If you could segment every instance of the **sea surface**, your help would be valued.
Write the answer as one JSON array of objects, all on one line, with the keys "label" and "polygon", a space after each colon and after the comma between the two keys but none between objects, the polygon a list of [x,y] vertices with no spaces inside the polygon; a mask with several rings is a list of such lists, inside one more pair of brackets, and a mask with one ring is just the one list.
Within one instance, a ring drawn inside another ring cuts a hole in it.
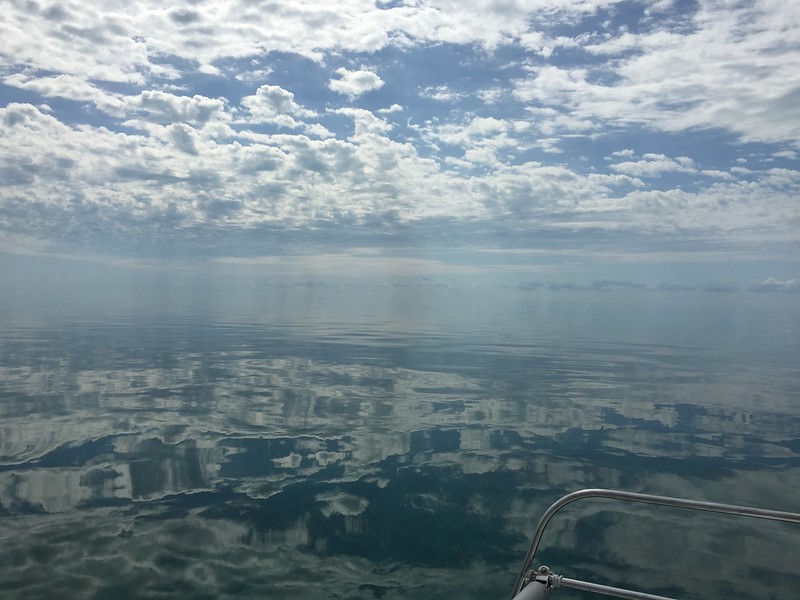
[{"label": "sea surface", "polygon": [[[168,278],[105,286],[97,282],[49,292],[5,289],[0,295],[0,599],[134,599],[507,599],[540,515],[557,497],[584,487],[605,487],[800,512],[800,297],[778,293],[625,290],[612,292],[445,285],[425,281],[342,285],[314,282],[183,282]],[[795,600],[800,594],[800,526],[597,501],[572,504],[553,520],[543,540],[540,559],[560,574],[687,599],[741,598]],[[553,598],[593,597],[560,589]]]}]

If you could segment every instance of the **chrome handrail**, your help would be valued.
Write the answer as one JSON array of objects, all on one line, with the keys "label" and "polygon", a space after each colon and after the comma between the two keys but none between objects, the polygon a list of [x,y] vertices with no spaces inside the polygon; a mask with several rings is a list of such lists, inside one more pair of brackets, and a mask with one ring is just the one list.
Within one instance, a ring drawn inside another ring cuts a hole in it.
[{"label": "chrome handrail", "polygon": [[[554,515],[565,506],[575,501],[586,498],[595,497],[702,511],[788,522],[800,523],[800,514],[790,512],[769,510],[735,505],[693,500],[607,489],[585,489],[565,495],[550,506],[541,518],[535,532],[534,537],[515,585],[512,598],[516,597],[522,589],[547,525]],[[583,583],[576,580],[566,580],[578,583]]]}]

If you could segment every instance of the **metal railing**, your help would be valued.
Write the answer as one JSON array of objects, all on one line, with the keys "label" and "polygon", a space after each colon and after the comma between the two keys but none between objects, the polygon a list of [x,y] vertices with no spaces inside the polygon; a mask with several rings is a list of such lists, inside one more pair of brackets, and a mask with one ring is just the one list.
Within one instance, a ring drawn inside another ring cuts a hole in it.
[{"label": "metal railing", "polygon": [[[664,597],[587,582],[567,578],[553,573],[545,566],[536,571],[532,571],[532,563],[548,523],[558,511],[570,503],[587,498],[602,498],[732,515],[788,522],[800,523],[800,514],[733,505],[606,489],[584,489],[564,496],[549,507],[540,520],[514,588],[512,598],[520,600],[546,598],[550,590],[559,587],[567,587],[635,600],[672,600]],[[526,589],[526,584],[536,585],[535,589]],[[527,593],[522,595],[523,587]]]}]

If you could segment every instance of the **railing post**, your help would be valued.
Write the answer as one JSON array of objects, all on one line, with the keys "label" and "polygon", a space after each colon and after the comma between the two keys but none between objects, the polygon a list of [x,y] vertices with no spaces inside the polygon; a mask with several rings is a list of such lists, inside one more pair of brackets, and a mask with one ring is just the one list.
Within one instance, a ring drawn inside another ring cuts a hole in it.
[{"label": "railing post", "polygon": [[[788,522],[800,523],[800,514],[788,512],[701,501],[606,489],[584,489],[563,496],[548,508],[539,521],[530,547],[515,585],[512,598],[516,598],[523,589],[526,577],[532,566],[533,559],[543,536],[545,528],[554,515],[565,506],[580,499],[595,497],[678,508]],[[580,585],[587,583],[562,578],[562,585],[567,586],[564,582],[573,582]],[[637,598],[645,598],[649,595],[631,592],[638,595],[620,597]],[[555,586],[547,585],[548,590]],[[655,596],[649,598],[664,598]],[[587,584],[595,586],[598,584]]]}]

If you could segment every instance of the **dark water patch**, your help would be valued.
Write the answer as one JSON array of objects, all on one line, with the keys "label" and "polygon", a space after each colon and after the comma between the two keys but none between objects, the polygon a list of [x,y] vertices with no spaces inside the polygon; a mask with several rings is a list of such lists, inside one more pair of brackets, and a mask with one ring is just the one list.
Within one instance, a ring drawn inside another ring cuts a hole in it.
[{"label": "dark water patch", "polygon": [[88,464],[94,464],[106,456],[114,456],[114,442],[117,436],[106,437],[77,444],[72,443],[60,447],[46,454],[34,463],[34,466],[44,468],[54,468],[76,466],[84,466]]},{"label": "dark water patch", "polygon": [[174,445],[167,445],[158,438],[142,441],[139,446],[139,456],[130,461],[129,466],[132,485],[132,496],[137,497],[145,497],[159,493],[166,488],[181,489],[197,489],[209,486],[200,463],[201,454],[193,442],[189,441]]},{"label": "dark water patch", "polygon": [[[493,564],[503,564],[512,557],[512,548],[521,541],[521,536],[505,532],[503,520],[499,516],[471,511],[468,503],[472,496],[492,490],[502,490],[496,477],[454,477],[454,473],[431,469],[406,469],[400,471],[390,484],[382,488],[366,481],[330,485],[325,482],[293,484],[267,499],[252,498],[244,494],[222,497],[203,495],[210,505],[202,511],[202,517],[246,523],[249,533],[246,542],[274,537],[278,531],[291,529],[301,522],[308,532],[308,539],[301,549],[325,555],[353,555],[380,562],[395,561],[429,567],[452,567],[478,560]],[[182,499],[171,499],[170,504],[179,503]]]}]

